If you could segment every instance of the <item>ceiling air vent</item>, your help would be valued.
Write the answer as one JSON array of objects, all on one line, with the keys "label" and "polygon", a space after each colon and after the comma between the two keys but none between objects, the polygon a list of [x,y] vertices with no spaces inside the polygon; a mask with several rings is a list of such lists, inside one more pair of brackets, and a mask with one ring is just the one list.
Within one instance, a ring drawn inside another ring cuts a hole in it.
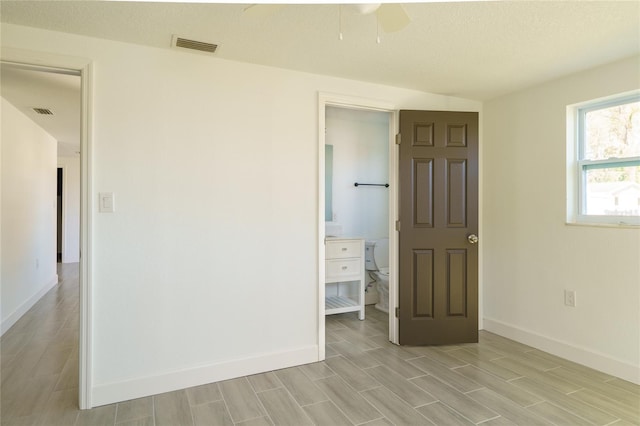
[{"label": "ceiling air vent", "polygon": [[172,40],[172,47],[177,48],[193,50],[205,53],[214,54],[219,45],[211,43],[200,41],[193,40],[185,38],[175,35],[173,35]]},{"label": "ceiling air vent", "polygon": [[32,108],[35,113],[42,115],[53,115],[53,112],[50,110],[46,108]]}]

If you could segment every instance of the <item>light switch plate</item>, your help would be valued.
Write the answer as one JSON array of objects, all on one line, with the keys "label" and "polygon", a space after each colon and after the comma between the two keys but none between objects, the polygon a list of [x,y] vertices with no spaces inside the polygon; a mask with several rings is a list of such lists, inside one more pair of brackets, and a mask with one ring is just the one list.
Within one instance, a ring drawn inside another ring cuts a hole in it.
[{"label": "light switch plate", "polygon": [[100,192],[99,195],[99,213],[113,213],[115,210],[115,203],[114,196],[113,192]]}]

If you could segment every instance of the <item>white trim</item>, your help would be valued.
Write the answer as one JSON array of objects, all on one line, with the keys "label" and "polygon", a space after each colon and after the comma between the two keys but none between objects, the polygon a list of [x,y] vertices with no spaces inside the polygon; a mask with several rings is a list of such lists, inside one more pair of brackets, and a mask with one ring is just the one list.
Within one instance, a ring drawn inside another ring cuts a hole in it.
[{"label": "white trim", "polygon": [[1,326],[1,332],[2,336],[7,331],[32,307],[49,291],[58,284],[58,275],[56,274],[53,278],[31,297],[25,301],[3,320]]},{"label": "white trim", "polygon": [[92,315],[92,276],[91,272],[92,226],[92,158],[92,116],[93,94],[93,75],[91,59],[83,58],[5,47],[1,47],[0,58],[3,61],[41,69],[45,71],[77,74],[81,75],[81,147],[80,210],[80,260],[79,291],[80,295],[79,348],[79,408],[88,409],[92,407],[91,393],[92,387]]},{"label": "white trim", "polygon": [[324,199],[325,135],[325,114],[326,106],[335,106],[345,108],[381,111],[389,113],[389,247],[390,257],[389,296],[389,341],[398,344],[398,322],[394,314],[395,309],[398,305],[398,233],[395,229],[395,222],[398,218],[398,155],[399,149],[395,143],[395,136],[398,132],[398,112],[397,107],[389,102],[364,98],[324,92],[319,92],[318,101],[318,216],[318,257],[317,261],[318,269],[318,360],[325,360],[325,282],[324,262],[325,256],[325,232],[324,215],[325,203]]},{"label": "white trim", "polygon": [[577,363],[640,385],[640,366],[632,364],[592,350],[565,342],[522,328],[499,321],[494,319],[484,318],[484,330],[486,330],[499,335],[530,346]]},{"label": "white trim", "polygon": [[119,382],[99,385],[94,388],[93,399],[94,407],[147,396],[235,378],[309,363],[316,362],[318,351],[317,346],[308,346],[282,352],[264,353],[241,359],[219,362],[203,366],[169,372],[164,374],[125,380]]},{"label": "white trim", "polygon": [[640,91],[634,90],[566,106],[566,136],[567,140],[566,159],[567,172],[566,177],[566,223],[571,224],[609,224],[625,226],[635,226],[640,225],[640,216],[616,216],[592,215],[584,213],[586,209],[586,202],[585,195],[586,189],[585,172],[590,166],[597,165],[614,167],[618,166],[623,167],[627,164],[637,162],[640,157],[620,158],[612,158],[601,160],[584,160],[584,138],[585,116],[588,112],[633,102],[638,102],[640,98]]}]

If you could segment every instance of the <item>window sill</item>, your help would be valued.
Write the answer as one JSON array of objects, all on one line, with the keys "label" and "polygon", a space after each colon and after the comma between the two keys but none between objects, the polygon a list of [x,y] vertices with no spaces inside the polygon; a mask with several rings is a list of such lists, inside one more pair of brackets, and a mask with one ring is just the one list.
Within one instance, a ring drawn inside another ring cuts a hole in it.
[{"label": "window sill", "polygon": [[570,226],[584,227],[605,228],[625,229],[629,229],[640,230],[640,225],[631,224],[627,223],[623,224],[608,223],[586,222],[565,222],[565,225]]}]

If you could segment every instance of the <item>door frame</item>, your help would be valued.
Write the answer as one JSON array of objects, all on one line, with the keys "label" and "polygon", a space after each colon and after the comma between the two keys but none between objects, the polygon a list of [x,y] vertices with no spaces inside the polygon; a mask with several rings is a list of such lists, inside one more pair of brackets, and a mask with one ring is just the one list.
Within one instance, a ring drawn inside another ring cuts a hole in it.
[{"label": "door frame", "polygon": [[90,59],[13,48],[2,47],[0,54],[0,61],[37,70],[78,75],[81,79],[81,109],[80,186],[80,255],[79,286],[79,379],[78,400],[80,409],[92,409],[92,372],[93,350],[92,327],[93,320],[92,303],[92,255],[93,205],[93,174],[92,165],[93,153],[92,149],[93,145],[92,109],[93,101],[93,65]]},{"label": "door frame", "polygon": [[389,257],[390,274],[389,279],[389,340],[393,343],[398,344],[398,321],[394,313],[398,303],[398,240],[399,236],[395,226],[398,215],[398,200],[399,147],[395,142],[395,136],[398,132],[398,110],[396,106],[388,102],[358,97],[323,92],[319,92],[318,99],[318,215],[317,221],[318,247],[317,269],[318,273],[318,361],[325,360],[325,237],[325,149],[326,107],[331,106],[350,109],[385,112],[389,113]]}]

